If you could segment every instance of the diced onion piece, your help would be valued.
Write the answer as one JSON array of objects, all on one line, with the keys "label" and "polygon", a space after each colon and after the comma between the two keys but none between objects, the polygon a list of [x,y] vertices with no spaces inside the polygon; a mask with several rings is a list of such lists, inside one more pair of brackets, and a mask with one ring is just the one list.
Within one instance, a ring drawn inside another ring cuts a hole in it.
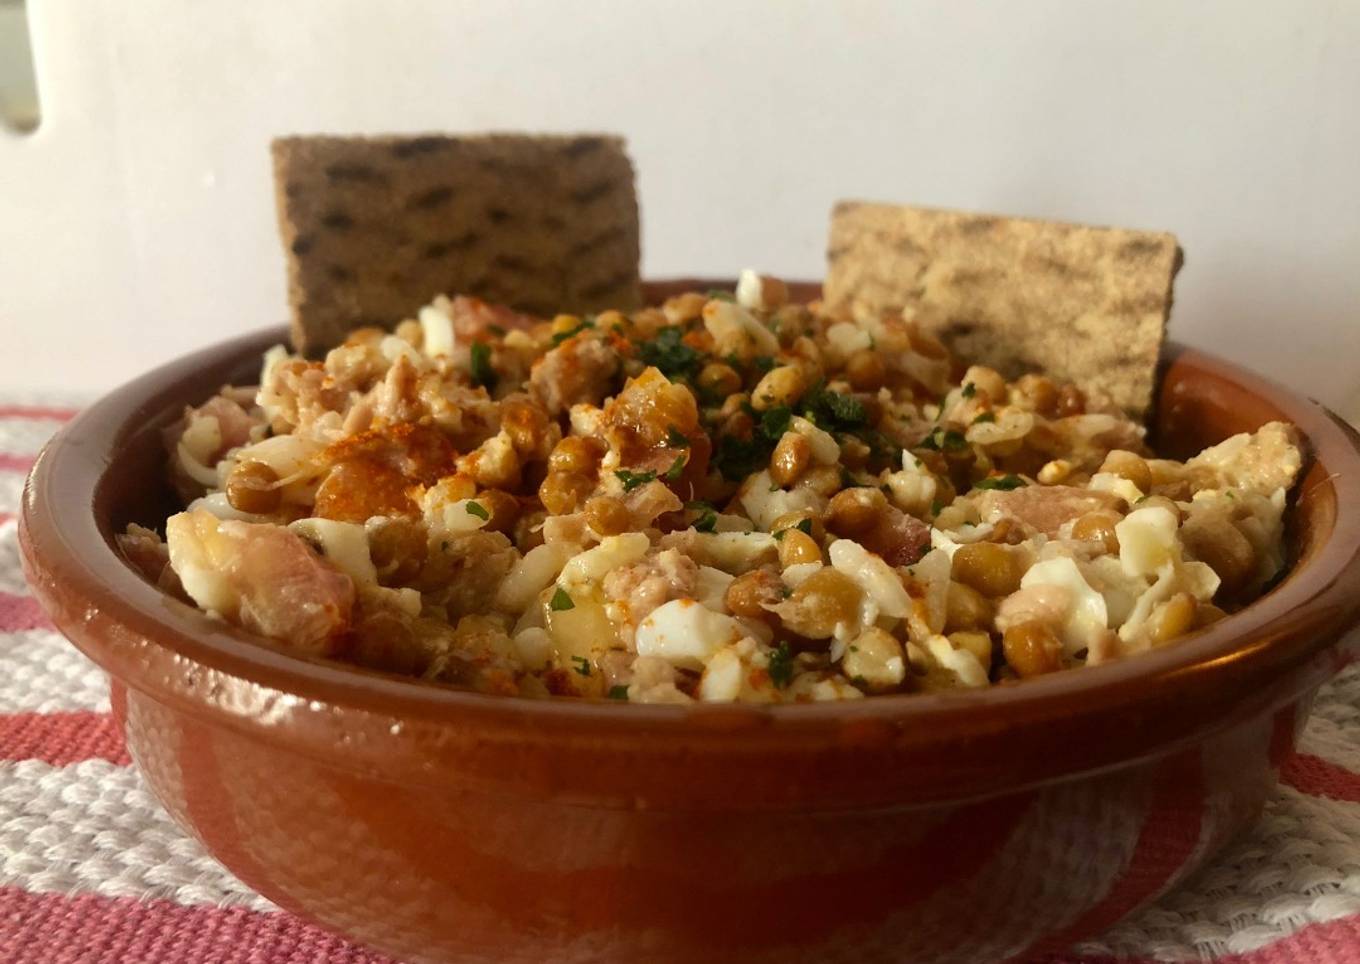
[{"label": "diced onion piece", "polygon": [[513,566],[498,589],[494,605],[501,612],[518,613],[530,606],[537,595],[554,582],[569,557],[569,549],[563,543],[549,544],[545,543],[530,550]]},{"label": "diced onion piece", "polygon": [[1111,473],[1099,472],[1094,475],[1089,484],[1088,488],[1094,491],[1101,491],[1110,493],[1122,499],[1132,506],[1146,495],[1132,482],[1122,476]]},{"label": "diced onion piece", "polygon": [[305,518],[294,521],[288,527],[316,547],[325,558],[352,578],[357,586],[370,587],[378,585],[376,569],[371,560],[366,528],[362,524],[319,518]]},{"label": "diced onion piece", "polygon": [[423,351],[427,356],[452,355],[455,344],[455,336],[452,319],[447,313],[434,304],[421,308],[417,318],[421,326],[423,338]]},{"label": "diced onion piece", "polygon": [[651,546],[647,535],[640,533],[627,533],[605,537],[600,544],[573,557],[565,563],[557,582],[566,587],[599,582],[609,572],[641,560]]}]

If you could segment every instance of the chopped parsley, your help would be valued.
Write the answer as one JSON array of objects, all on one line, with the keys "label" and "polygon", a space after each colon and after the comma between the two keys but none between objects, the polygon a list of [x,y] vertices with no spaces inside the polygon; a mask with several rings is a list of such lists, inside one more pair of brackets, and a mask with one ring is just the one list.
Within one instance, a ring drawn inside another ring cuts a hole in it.
[{"label": "chopped parsley", "polygon": [[558,586],[550,600],[549,606],[552,611],[567,611],[575,608],[574,601],[570,595],[566,590]]},{"label": "chopped parsley", "polygon": [[984,423],[992,423],[996,422],[996,415],[992,412],[984,412],[975,417],[972,422],[973,425]]},{"label": "chopped parsley", "polygon": [[692,501],[685,504],[685,508],[700,512],[699,518],[693,523],[693,527],[696,531],[710,533],[715,531],[717,516],[716,510],[710,503],[702,501]]},{"label": "chopped parsley", "polygon": [[[672,464],[666,471],[662,477],[667,481],[675,481],[679,479],[683,472],[687,463],[687,457],[683,454],[677,456],[675,460]],[[625,483],[625,490],[627,488]]]},{"label": "chopped parsley", "polygon": [[976,390],[975,386],[971,381],[963,385],[961,392],[962,398],[972,398],[976,394]]},{"label": "chopped parsley", "polygon": [[465,504],[465,509],[467,513],[483,520],[489,520],[489,513],[480,503],[473,501],[467,501]]},{"label": "chopped parsley", "polygon": [[1003,476],[984,478],[974,484],[975,489],[1010,491],[1028,484],[1025,480],[1014,474],[1008,474]]},{"label": "chopped parsley", "polygon": [[852,678],[851,682],[856,686],[862,689],[868,689],[868,681],[861,675],[857,675]]},{"label": "chopped parsley", "polygon": [[620,685],[611,686],[607,694],[609,699],[614,700],[628,700],[628,685]]},{"label": "chopped parsley", "polygon": [[571,660],[574,665],[574,669],[576,673],[584,677],[589,677],[591,674],[591,668],[589,660],[585,657],[581,656],[572,656]]},{"label": "chopped parsley", "polygon": [[706,294],[709,299],[714,299],[729,302],[735,302],[735,297],[734,293],[720,289],[709,289]]},{"label": "chopped parsley", "polygon": [[630,492],[642,485],[653,481],[658,477],[655,470],[637,473],[625,469],[615,470],[615,475],[622,483],[625,492]]},{"label": "chopped parsley", "polygon": [[683,434],[674,426],[669,426],[667,436],[667,446],[671,448],[687,448],[691,445],[689,438]]},{"label": "chopped parsley", "polygon": [[938,427],[933,430],[918,444],[918,448],[942,451],[960,451],[967,447],[967,441],[963,434],[955,430]]},{"label": "chopped parsley", "polygon": [[831,391],[819,385],[805,396],[802,403],[804,416],[818,426],[828,431],[852,432],[865,427],[868,421],[868,414],[862,402],[853,396]]},{"label": "chopped parsley", "polygon": [[482,342],[473,342],[471,346],[470,365],[471,378],[474,385],[491,388],[496,380],[496,373],[491,364],[491,348],[489,344]]},{"label": "chopped parsley", "polygon": [[652,340],[639,344],[639,355],[644,363],[657,368],[668,377],[686,377],[692,374],[702,360],[701,353],[683,342],[684,330],[678,326],[669,326],[661,329]]},{"label": "chopped parsley", "polygon": [[757,356],[752,359],[753,366],[759,371],[766,374],[776,366],[776,359],[771,356]]},{"label": "chopped parsley", "polygon": [[769,658],[768,672],[772,682],[779,688],[787,686],[791,681],[793,674],[793,657],[787,642],[781,642],[777,648],[772,652]]},{"label": "chopped parsley", "polygon": [[740,482],[768,461],[770,448],[762,446],[758,436],[746,440],[734,435],[724,435],[718,439],[712,462],[726,480]]},{"label": "chopped parsley", "polygon": [[944,507],[943,503],[939,499],[933,500],[930,508],[931,516],[934,517],[938,516]]},{"label": "chopped parsley", "polygon": [[[751,439],[744,439],[731,435],[722,436],[719,440],[712,461],[724,477],[730,481],[741,481],[768,463],[775,445],[791,425],[792,411],[788,406],[776,406],[759,413]],[[755,418],[757,413],[752,409],[749,413]]]},{"label": "chopped parsley", "polygon": [[552,337],[552,344],[556,346],[574,337],[587,329],[593,328],[595,323],[593,318],[587,317],[577,325],[570,329],[556,333]]},{"label": "chopped parsley", "polygon": [[777,443],[782,436],[788,431],[791,424],[792,410],[787,406],[780,405],[767,409],[761,416],[759,429],[764,438],[772,443]]}]

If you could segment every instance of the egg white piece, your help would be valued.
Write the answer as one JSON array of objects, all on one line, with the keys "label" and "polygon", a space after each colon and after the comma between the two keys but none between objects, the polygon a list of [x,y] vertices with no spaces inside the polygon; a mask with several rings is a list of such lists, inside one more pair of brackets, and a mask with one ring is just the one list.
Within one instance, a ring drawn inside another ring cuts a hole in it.
[{"label": "egg white piece", "polygon": [[638,655],[661,657],[677,667],[701,670],[718,650],[741,639],[744,635],[740,624],[730,616],[710,610],[693,599],[682,598],[669,601],[653,611],[638,625],[635,635],[635,647]]}]

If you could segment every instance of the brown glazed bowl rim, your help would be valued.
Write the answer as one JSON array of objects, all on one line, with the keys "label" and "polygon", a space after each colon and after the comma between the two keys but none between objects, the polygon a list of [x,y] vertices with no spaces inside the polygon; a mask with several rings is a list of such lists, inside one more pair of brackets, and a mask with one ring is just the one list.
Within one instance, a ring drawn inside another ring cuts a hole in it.
[{"label": "brown glazed bowl rim", "polygon": [[[1226,362],[1186,347],[1167,346],[1167,371],[1205,371],[1270,404],[1301,429],[1326,477],[1308,493],[1333,505],[1330,531],[1311,545],[1293,572],[1260,601],[1183,642],[1132,658],[1010,685],[935,694],[880,696],[858,701],[770,706],[745,704],[629,705],[613,701],[539,700],[479,694],[289,654],[173,599],[135,573],[114,548],[107,488],[130,438],[165,423],[185,402],[202,398],[285,334],[273,328],[211,346],[143,375],[85,409],[41,452],[26,487],[21,520],[23,562],[36,594],[71,641],[125,684],[220,724],[289,744],[302,753],[343,766],[424,782],[459,781],[539,792],[592,804],[628,806],[666,788],[596,780],[573,769],[603,754],[673,753],[678,765],[704,759],[735,785],[675,790],[675,805],[730,807],[741,788],[760,790],[767,805],[802,802],[805,795],[771,771],[840,755],[842,785],[820,795],[824,806],[859,806],[967,798],[1063,779],[1176,749],[1271,706],[1282,706],[1344,666],[1345,655],[1334,644],[1360,620],[1360,437],[1323,406]],[[546,740],[559,750],[555,765],[517,752],[529,742]]]}]

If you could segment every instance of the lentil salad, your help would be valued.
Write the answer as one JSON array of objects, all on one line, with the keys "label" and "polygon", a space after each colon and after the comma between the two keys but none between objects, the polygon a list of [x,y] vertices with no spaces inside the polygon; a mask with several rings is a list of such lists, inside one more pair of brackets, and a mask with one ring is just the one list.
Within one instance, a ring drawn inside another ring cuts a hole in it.
[{"label": "lentil salad", "polygon": [[467,297],[440,298],[392,331],[360,328],[318,362],[270,350],[258,386],[229,387],[186,413],[167,435],[172,483],[186,506],[158,532],[132,525],[119,543],[149,578],[205,610],[292,650],[490,693],[656,702],[821,700],[985,686],[1118,659],[1170,643],[1254,600],[1285,567],[1282,514],[1303,460],[1293,427],[1274,422],[1182,461],[1155,457],[1140,425],[1103,400],[1035,373],[1008,380],[989,368],[961,365],[904,310],[861,319],[790,302],[783,283],[745,271],[735,291],[691,292],[637,312],[536,319]]}]

